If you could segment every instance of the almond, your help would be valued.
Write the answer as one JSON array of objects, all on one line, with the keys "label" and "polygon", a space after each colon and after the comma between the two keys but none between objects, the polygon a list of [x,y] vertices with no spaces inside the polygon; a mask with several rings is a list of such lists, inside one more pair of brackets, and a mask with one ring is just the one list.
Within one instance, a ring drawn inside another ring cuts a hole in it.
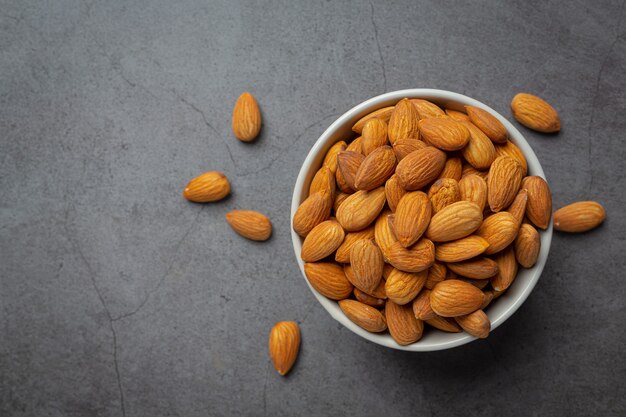
[{"label": "almond", "polygon": [[443,178],[436,181],[431,186],[428,192],[428,196],[432,204],[432,209],[433,213],[437,213],[442,209],[460,200],[460,194],[457,180],[449,178]]},{"label": "almond", "polygon": [[334,220],[327,220],[314,227],[306,237],[302,245],[301,254],[302,260],[306,262],[316,262],[334,253],[344,240],[345,234],[340,224]]},{"label": "almond", "polygon": [[356,300],[363,303],[376,308],[381,308],[386,304],[384,299],[374,297],[362,291],[357,288],[354,288],[353,292]]},{"label": "almond", "polygon": [[469,314],[479,309],[484,300],[484,296],[483,292],[474,286],[465,282],[457,280],[446,280],[437,284],[431,292],[430,299],[431,306],[434,312],[440,316],[445,317],[455,317]]},{"label": "almond", "polygon": [[424,141],[444,151],[454,151],[462,149],[467,145],[470,138],[470,133],[466,127],[461,123],[447,117],[441,117],[439,118],[433,118],[423,119],[418,122],[420,134]]},{"label": "almond", "polygon": [[522,168],[523,176],[527,176],[527,162],[523,154],[519,148],[515,144],[508,139],[505,144],[495,144],[496,157],[504,156],[508,156],[513,158],[517,160],[520,164]]},{"label": "almond", "polygon": [[483,179],[483,180],[487,181],[488,176],[489,172],[487,171],[480,171],[475,169],[475,168],[468,164],[463,164],[462,167],[462,175],[461,177],[463,178],[470,175],[477,175]]},{"label": "almond", "polygon": [[309,197],[301,203],[293,217],[293,228],[295,232],[301,236],[305,236],[318,224],[325,220],[330,216],[330,212],[332,205],[332,200],[329,194],[321,191],[309,196]]},{"label": "almond", "polygon": [[429,239],[421,239],[415,244],[408,248],[403,247],[398,241],[388,248],[388,262],[396,268],[406,272],[419,272],[429,268],[434,262],[434,256],[435,250],[434,245]]},{"label": "almond", "polygon": [[446,156],[445,153],[431,146],[415,151],[408,155],[399,162],[397,166],[396,173],[401,185],[408,190],[418,190],[436,179],[444,168]]},{"label": "almond", "polygon": [[266,216],[256,211],[244,210],[234,210],[226,214],[226,220],[235,232],[248,239],[258,241],[265,241],[272,235],[272,223]]},{"label": "almond", "polygon": [[285,375],[290,371],[298,356],[301,340],[300,332],[298,324],[293,321],[283,321],[275,324],[270,331],[269,340],[269,353],[274,366],[280,375]]},{"label": "almond", "polygon": [[491,329],[491,324],[489,319],[485,313],[481,310],[478,310],[470,314],[456,317],[455,316],[455,321],[460,325],[463,330],[472,336],[479,338],[487,338]]},{"label": "almond", "polygon": [[383,268],[384,262],[382,254],[379,248],[370,240],[360,240],[355,243],[352,248],[350,254],[350,264],[354,273],[355,279],[352,283],[356,287],[369,294],[373,292],[380,282],[382,278]]},{"label": "almond", "polygon": [[541,243],[539,234],[535,228],[529,224],[523,224],[520,228],[517,236],[515,240],[515,257],[520,265],[525,268],[531,268],[536,262],[539,256]]},{"label": "almond", "polygon": [[409,303],[415,298],[425,284],[429,272],[426,270],[416,273],[410,273],[398,270],[399,269],[393,269],[386,280],[385,287],[385,292],[388,298],[397,304],[402,305]]},{"label": "almond", "polygon": [[426,237],[436,242],[445,242],[459,239],[471,235],[481,224],[483,219],[480,207],[473,203],[465,201],[459,201],[444,208],[433,216],[426,232]]},{"label": "almond", "polygon": [[356,190],[354,189],[353,182],[352,183],[352,187],[350,184],[346,179],[343,174],[341,170],[342,169],[337,169],[335,176],[336,184],[340,191],[341,192],[347,194],[353,194]]},{"label": "almond", "polygon": [[370,120],[364,125],[362,133],[362,151],[365,156],[369,155],[374,149],[388,144],[387,135],[388,127],[385,121],[376,118]]},{"label": "almond", "polygon": [[494,143],[505,143],[508,137],[507,131],[503,124],[493,115],[485,110],[472,106],[465,106],[465,109],[470,119],[470,121],[486,134]]},{"label": "almond", "polygon": [[183,192],[183,197],[192,202],[203,203],[218,201],[226,197],[230,192],[230,185],[228,179],[223,173],[212,171],[210,172],[206,172],[190,181],[187,185]]},{"label": "almond", "polygon": [[462,162],[460,158],[457,157],[447,158],[443,169],[439,175],[438,179],[449,178],[460,181],[462,174]]},{"label": "almond", "polygon": [[345,150],[347,145],[345,141],[339,141],[331,146],[331,147],[326,154],[322,165],[329,168],[334,175],[337,170],[337,155],[341,152]]},{"label": "almond", "polygon": [[441,117],[445,117],[446,115],[440,107],[433,103],[429,101],[421,99],[410,99],[410,102],[414,105],[417,110],[418,116],[420,120],[423,119]]},{"label": "almond", "polygon": [[583,201],[570,204],[557,210],[554,214],[554,228],[559,231],[575,233],[586,232],[595,228],[601,224],[606,219],[606,214],[602,205],[594,201]]},{"label": "almond", "polygon": [[497,291],[505,291],[513,283],[518,271],[518,264],[516,260],[515,253],[512,245],[494,256],[493,259],[498,265],[498,273],[490,279],[491,284],[493,289]]},{"label": "almond", "polygon": [[386,181],[385,186],[385,192],[387,203],[392,211],[395,212],[398,204],[401,198],[408,192],[400,185],[396,175],[394,174]]},{"label": "almond", "polygon": [[234,107],[232,117],[232,130],[237,139],[246,142],[251,142],[257,137],[261,128],[261,114],[257,103],[253,95],[248,92],[245,92],[240,95]]},{"label": "almond", "polygon": [[412,304],[414,316],[419,320],[428,320],[436,317],[436,312],[435,314],[430,305],[430,295],[431,291],[427,289],[423,289],[418,295],[415,299]]},{"label": "almond", "polygon": [[449,117],[453,119],[461,122],[470,120],[468,116],[464,113],[459,111],[448,109],[446,109],[445,112]]},{"label": "almond", "polygon": [[382,210],[385,204],[385,192],[383,187],[378,188],[370,191],[359,191],[349,196],[339,207],[336,214],[337,219],[343,228],[349,232],[362,230],[371,224],[377,217]]},{"label": "almond", "polygon": [[496,158],[496,150],[492,141],[478,128],[470,122],[462,122],[470,134],[467,146],[463,148],[462,153],[468,163],[478,170],[484,170],[488,169]]},{"label": "almond", "polygon": [[506,209],[514,200],[519,190],[522,179],[522,169],[518,161],[508,156],[501,156],[496,159],[491,166],[489,172],[489,176],[487,181],[488,189],[488,200],[490,208],[494,212],[498,212]]},{"label": "almond", "polygon": [[480,176],[472,174],[464,177],[459,182],[459,188],[460,200],[472,202],[478,206],[482,212],[486,206],[487,200],[487,184]]},{"label": "almond", "polygon": [[444,262],[458,262],[467,260],[475,257],[485,252],[485,250],[489,247],[489,243],[480,236],[473,235],[454,241],[436,245],[435,257],[437,261]]},{"label": "almond", "polygon": [[487,256],[501,251],[514,241],[518,231],[518,224],[516,219],[509,212],[501,212],[490,216],[485,220],[476,232],[477,235],[483,238],[489,243],[489,247],[484,252]]},{"label": "almond", "polygon": [[387,328],[386,320],[382,313],[377,309],[358,301],[346,299],[338,302],[339,306],[344,313],[349,319],[360,327],[370,332],[377,333],[385,331]]},{"label": "almond", "polygon": [[355,152],[363,154],[362,145],[362,140],[363,140],[362,136],[360,136],[356,138],[346,147],[346,151]]},{"label": "almond", "polygon": [[420,191],[406,193],[400,201],[396,209],[396,216],[394,220],[394,230],[398,241],[403,247],[408,247],[417,242],[427,228],[431,218],[432,209],[431,203],[426,194]]},{"label": "almond", "polygon": [[422,337],[424,325],[422,321],[415,318],[411,305],[399,305],[390,300],[388,300],[385,306],[385,314],[389,331],[393,339],[400,345],[408,345],[417,341]]},{"label": "almond", "polygon": [[481,310],[483,310],[488,306],[489,306],[492,301],[494,298],[494,296],[493,291],[484,291],[485,299],[482,306],[481,305]]},{"label": "almond", "polygon": [[394,173],[397,162],[395,155],[391,147],[387,146],[380,146],[373,150],[361,163],[356,173],[354,184],[356,189],[361,190],[371,190],[382,186]]},{"label": "almond", "polygon": [[465,261],[454,263],[448,263],[447,267],[454,272],[462,276],[474,279],[487,279],[493,277],[498,271],[498,266],[496,262],[486,257],[478,257],[480,258],[475,258]]},{"label": "almond", "polygon": [[511,103],[511,107],[513,115],[518,122],[527,127],[536,131],[547,133],[559,132],[560,128],[560,119],[558,114],[552,106],[542,99],[534,95],[525,93],[518,93],[513,99]]},{"label": "almond", "polygon": [[362,133],[362,130],[367,122],[372,119],[379,119],[385,122],[388,122],[394,109],[394,106],[388,106],[390,107],[385,107],[377,110],[363,117],[353,125],[352,130],[353,131],[360,134]]},{"label": "almond", "polygon": [[509,207],[507,211],[516,219],[517,227],[521,225],[525,215],[528,198],[527,190],[521,189]]},{"label": "almond", "polygon": [[523,179],[521,186],[522,188],[527,190],[528,194],[528,199],[526,207],[526,215],[533,224],[542,229],[546,230],[549,224],[552,211],[552,199],[551,192],[547,183],[543,178],[536,176],[530,176]]},{"label": "almond", "polygon": [[313,179],[309,188],[309,195],[313,194],[320,191],[324,191],[333,198],[334,198],[336,187],[335,177],[331,169],[326,166],[322,166],[317,172]]},{"label": "almond", "polygon": [[336,213],[339,207],[343,202],[350,194],[345,193],[341,192],[336,192],[335,199],[333,205],[333,211]]},{"label": "almond", "polygon": [[426,288],[430,290],[438,283],[446,279],[447,271],[445,264],[436,262],[429,268],[429,272],[425,286]]},{"label": "almond", "polygon": [[469,283],[474,286],[482,290],[483,289],[490,283],[488,279],[473,279],[457,276],[457,277],[453,279],[456,279]]},{"label": "almond", "polygon": [[348,280],[342,267],[335,263],[325,263],[320,262],[316,263],[305,263],[304,270],[310,285],[319,293],[333,300],[342,300],[349,297],[353,290],[353,286]]},{"label": "almond", "polygon": [[393,148],[395,154],[398,161],[400,161],[409,154],[417,150],[422,149],[428,146],[423,141],[416,139],[399,139],[394,143]]},{"label": "almond", "polygon": [[375,225],[375,240],[381,251],[386,262],[388,262],[389,256],[389,249],[393,244],[397,242],[395,235],[391,229],[389,224],[388,217],[392,212],[386,209],[377,219]]},{"label": "almond", "polygon": [[336,177],[339,183],[341,177],[344,183],[349,189],[356,190],[355,181],[358,170],[365,158],[361,153],[350,151],[342,151],[337,156],[337,162],[338,168]]},{"label": "almond", "polygon": [[350,263],[350,254],[351,250],[355,243],[361,240],[370,240],[374,239],[374,228],[375,227],[371,226],[361,231],[349,233],[346,234],[344,240],[338,248],[335,254],[335,261],[342,263]]},{"label": "almond", "polygon": [[442,317],[438,315],[431,319],[426,320],[426,324],[445,332],[457,333],[462,331],[460,326],[453,319]]},{"label": "almond", "polygon": [[418,116],[417,110],[409,100],[405,98],[399,101],[396,105],[392,113],[388,123],[388,133],[389,141],[393,144],[400,139],[410,138],[419,139]]}]

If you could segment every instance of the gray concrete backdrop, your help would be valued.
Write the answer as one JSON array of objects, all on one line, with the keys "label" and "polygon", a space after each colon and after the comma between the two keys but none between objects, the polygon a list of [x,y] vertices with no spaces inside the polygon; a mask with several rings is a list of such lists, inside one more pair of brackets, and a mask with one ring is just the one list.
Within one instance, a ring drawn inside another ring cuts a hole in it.
[{"label": "gray concrete backdrop", "polygon": [[[625,308],[626,195],[626,31],[624,1],[332,2],[164,0],[54,1],[0,0],[0,416],[152,416],[265,415],[274,416],[379,415],[486,416],[626,415]],[[555,235],[548,264],[538,286],[523,307],[488,339],[445,352],[414,354],[384,349],[364,341],[334,322],[312,297],[297,268],[289,236],[289,210],[292,187],[305,154],[332,119],[369,96],[408,87],[439,87],[476,97],[508,116],[510,99],[519,91],[533,92],[552,102],[561,113],[563,129],[558,136],[543,136],[521,128],[540,158],[552,187],[556,207],[581,199],[597,199],[605,205],[609,217],[604,227],[584,235]],[[289,378],[280,378],[270,366],[266,347],[268,331],[275,321],[291,319],[300,321],[304,342],[299,360]],[[248,146],[233,139],[229,117],[236,97],[246,89],[256,94],[264,116],[264,131],[258,142]],[[180,195],[188,179],[206,170],[223,170],[233,182],[233,196],[223,203],[203,206],[187,203]],[[274,236],[266,243],[252,243],[233,234],[222,216],[236,207],[265,211],[275,224]]]}]

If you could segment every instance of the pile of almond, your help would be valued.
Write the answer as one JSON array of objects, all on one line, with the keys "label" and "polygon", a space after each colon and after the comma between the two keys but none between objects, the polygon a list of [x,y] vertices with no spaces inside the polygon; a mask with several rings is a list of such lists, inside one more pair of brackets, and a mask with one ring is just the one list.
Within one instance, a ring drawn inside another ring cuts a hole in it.
[{"label": "pile of almond", "polygon": [[308,195],[294,215],[293,229],[304,238],[301,255],[308,281],[319,293],[338,302],[341,309],[350,320],[370,332],[389,332],[396,342],[402,345],[414,343],[422,337],[425,324],[445,332],[465,332],[480,338],[488,337],[491,323],[483,310],[512,284],[519,268],[531,268],[540,254],[540,229],[548,228],[552,211],[551,192],[544,178],[527,175],[527,164],[522,152],[508,137],[507,130],[497,118],[483,109],[466,105],[464,112],[441,108],[431,102],[420,99],[403,99],[394,106],[378,110],[362,118],[351,128],[358,136],[353,140],[340,141],[332,146],[312,181]]}]

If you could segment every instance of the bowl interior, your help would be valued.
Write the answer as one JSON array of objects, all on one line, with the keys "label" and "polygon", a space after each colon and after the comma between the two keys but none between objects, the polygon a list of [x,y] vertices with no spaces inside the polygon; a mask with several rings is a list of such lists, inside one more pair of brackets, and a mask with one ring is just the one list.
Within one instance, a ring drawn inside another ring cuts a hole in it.
[{"label": "bowl interior", "polygon": [[[545,176],[538,159],[527,142],[518,130],[502,116],[486,105],[464,95],[443,90],[425,89],[408,89],[384,94],[366,101],[356,106],[337,119],[319,138],[305,159],[297,179],[292,200],[291,215],[292,220],[299,205],[307,196],[310,182],[321,165],[328,149],[335,143],[341,140],[350,140],[356,136],[351,128],[360,118],[380,108],[393,105],[404,97],[426,99],[446,108],[464,111],[464,105],[470,105],[485,109],[498,118],[507,129],[511,140],[520,148],[527,160],[528,166],[528,175]],[[317,299],[333,318],[355,333],[368,340],[383,346],[410,351],[430,351],[450,348],[470,342],[476,338],[464,333],[446,333],[439,331],[426,330],[422,339],[415,343],[407,346],[399,346],[388,333],[378,334],[371,333],[361,328],[348,319],[343,313],[336,302],[325,297],[313,289],[304,275],[304,262],[299,258],[303,239],[292,230],[292,239],[297,261],[307,284]],[[540,276],[548,256],[552,233],[552,222],[546,231],[540,231],[541,241],[541,251],[536,265],[529,269],[520,268],[516,279],[509,289],[501,296],[490,304],[485,311],[492,323],[492,331],[500,325],[517,310],[526,299],[534,287]]]}]

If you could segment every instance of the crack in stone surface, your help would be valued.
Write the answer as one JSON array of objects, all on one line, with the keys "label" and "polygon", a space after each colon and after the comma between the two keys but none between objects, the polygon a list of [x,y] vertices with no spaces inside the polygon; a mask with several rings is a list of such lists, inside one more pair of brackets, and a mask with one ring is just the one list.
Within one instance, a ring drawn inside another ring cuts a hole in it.
[{"label": "crack in stone surface", "polygon": [[387,85],[386,70],[384,58],[381,47],[379,39],[378,31],[378,27],[375,20],[375,11],[374,6],[372,1],[370,1],[370,5],[371,11],[370,18],[374,31],[375,40],[380,61],[382,71],[383,83],[383,92],[387,92]]}]

